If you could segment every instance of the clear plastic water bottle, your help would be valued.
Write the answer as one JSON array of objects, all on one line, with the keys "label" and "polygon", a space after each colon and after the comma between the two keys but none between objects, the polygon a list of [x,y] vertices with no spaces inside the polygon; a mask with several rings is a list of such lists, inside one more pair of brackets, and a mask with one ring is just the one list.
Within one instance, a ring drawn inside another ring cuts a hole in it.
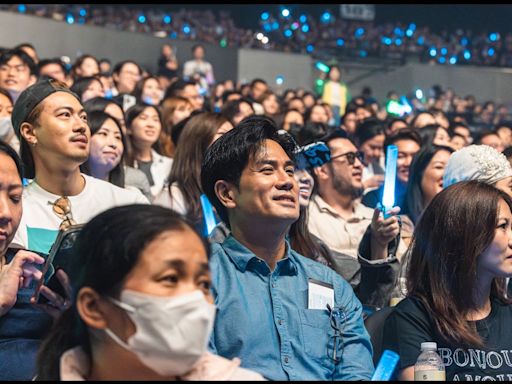
[{"label": "clear plastic water bottle", "polygon": [[421,345],[421,352],[414,367],[414,381],[446,381],[445,368],[441,358],[437,352],[437,344],[434,342],[423,342]]}]

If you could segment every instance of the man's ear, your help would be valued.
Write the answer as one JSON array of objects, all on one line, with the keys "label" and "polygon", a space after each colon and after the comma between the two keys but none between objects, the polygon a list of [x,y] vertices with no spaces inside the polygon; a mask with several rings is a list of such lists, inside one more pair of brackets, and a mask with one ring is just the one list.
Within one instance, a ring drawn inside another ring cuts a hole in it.
[{"label": "man's ear", "polygon": [[76,307],[80,317],[88,327],[95,329],[104,329],[108,327],[108,310],[105,305],[107,305],[98,293],[93,289],[89,287],[82,287],[79,292],[76,299]]},{"label": "man's ear", "polygon": [[35,127],[31,124],[27,122],[23,122],[20,127],[20,132],[22,137],[26,140],[28,144],[32,146],[37,144],[37,138],[35,130]]},{"label": "man's ear", "polygon": [[321,166],[313,168],[313,171],[318,181],[323,180],[321,181],[329,180],[331,177],[331,175],[328,169],[328,163],[326,163]]},{"label": "man's ear", "polygon": [[236,206],[235,196],[234,185],[224,180],[218,180],[214,186],[214,190],[217,197],[221,203],[223,205],[227,208],[235,208]]},{"label": "man's ear", "polygon": [[28,86],[27,87],[32,85],[36,83],[37,81],[37,77],[34,75],[30,75],[29,80]]}]

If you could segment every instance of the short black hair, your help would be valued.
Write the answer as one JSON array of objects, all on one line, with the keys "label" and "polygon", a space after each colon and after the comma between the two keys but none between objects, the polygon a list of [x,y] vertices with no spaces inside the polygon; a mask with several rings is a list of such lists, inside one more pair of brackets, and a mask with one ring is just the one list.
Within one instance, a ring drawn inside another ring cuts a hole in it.
[{"label": "short black hair", "polygon": [[206,152],[202,162],[201,173],[201,179],[202,189],[216,210],[222,220],[230,227],[227,209],[216,196],[214,188],[217,180],[223,180],[233,184],[238,188],[241,175],[251,159],[264,145],[265,140],[272,140],[278,143],[283,149],[291,160],[295,160],[294,151],[296,146],[290,135],[280,135],[276,126],[272,119],[260,115],[256,115],[245,118],[233,129],[222,136],[211,145]]},{"label": "short black hair", "polygon": [[383,146],[384,150],[390,145],[395,143],[401,140],[408,140],[416,142],[421,149],[422,143],[422,138],[416,130],[409,128],[405,128],[397,131],[393,133],[386,137],[385,141]]},{"label": "short black hair", "polygon": [[65,74],[68,72],[66,67],[62,60],[59,58],[48,58],[50,59],[46,59],[40,60],[37,66],[38,68],[39,73],[42,67],[52,64],[56,64],[60,66]]},{"label": "short black hair", "polygon": [[180,78],[174,82],[166,89],[163,100],[167,99],[172,97],[179,96],[179,92],[183,91],[185,87],[190,85],[195,86],[196,82],[192,80],[186,80],[182,78]]},{"label": "short black hair", "polygon": [[18,48],[19,49],[13,49],[7,50],[2,53],[0,57],[0,65],[4,65],[9,61],[15,56],[19,57],[22,62],[29,67],[30,75],[38,75],[37,65],[29,55],[22,49]]},{"label": "short black hair", "polygon": [[385,135],[385,124],[380,120],[374,117],[368,117],[362,121],[357,125],[356,130],[354,134],[354,138],[357,146],[359,147],[365,142],[371,139],[376,136],[381,135]]}]

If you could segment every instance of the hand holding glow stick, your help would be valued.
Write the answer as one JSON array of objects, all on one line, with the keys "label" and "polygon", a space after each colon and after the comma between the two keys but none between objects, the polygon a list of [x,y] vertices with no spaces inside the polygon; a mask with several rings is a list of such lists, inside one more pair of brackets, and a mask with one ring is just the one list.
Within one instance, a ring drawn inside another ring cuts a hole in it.
[{"label": "hand holding glow stick", "polygon": [[386,215],[387,211],[394,207],[395,199],[395,189],[396,175],[397,165],[398,149],[396,145],[389,145],[387,148],[386,163],[384,184],[382,202],[382,211],[385,218],[389,217]]}]

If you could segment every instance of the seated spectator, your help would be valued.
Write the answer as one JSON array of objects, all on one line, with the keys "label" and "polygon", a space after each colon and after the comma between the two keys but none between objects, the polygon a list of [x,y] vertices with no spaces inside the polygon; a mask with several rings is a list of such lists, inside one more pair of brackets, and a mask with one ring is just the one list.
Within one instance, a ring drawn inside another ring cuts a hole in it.
[{"label": "seated spectator", "polygon": [[20,147],[20,143],[17,137],[13,128],[11,119],[13,107],[13,102],[10,93],[6,90],[0,87],[0,140],[11,146],[19,154]]},{"label": "seated spectator", "polygon": [[48,253],[60,229],[64,229],[73,224],[85,223],[96,214],[114,206],[132,203],[147,203],[147,199],[140,193],[123,189],[101,180],[82,174],[79,167],[88,159],[90,144],[90,130],[87,124],[87,115],[77,95],[72,92],[63,84],[50,79],[35,84],[22,93],[14,107],[12,116],[13,126],[21,144],[20,152],[24,165],[25,177],[32,180],[24,192],[23,205],[24,213],[13,243],[23,248],[39,252]]},{"label": "seated spectator", "polygon": [[287,103],[287,108],[290,109],[294,109],[299,111],[303,116],[306,111],[306,109],[311,109],[315,104],[316,106],[316,102],[312,105],[310,107],[306,108],[305,104],[302,98],[296,97],[290,99]]},{"label": "seated spectator", "polygon": [[0,87],[6,89],[10,94],[14,103],[22,92],[37,81],[37,67],[33,60],[25,51],[20,49],[16,50],[7,50],[0,55]]},{"label": "seated spectator", "polygon": [[503,363],[503,354],[512,348],[508,327],[512,314],[512,308],[504,290],[504,277],[512,277],[512,267],[509,261],[512,241],[512,200],[509,195],[487,184],[475,181],[455,183],[438,194],[426,209],[415,230],[407,273],[407,298],[400,302],[386,320],[384,330],[383,348],[397,352],[400,356],[398,378],[402,380],[413,380],[415,363],[420,353],[421,342],[436,342],[439,353],[445,366],[447,380],[499,380],[510,373],[510,367]]},{"label": "seated spectator", "polygon": [[136,85],[132,94],[136,99],[137,103],[142,104],[144,103],[150,105],[159,105],[163,97],[163,90],[161,86],[158,78],[154,76],[148,76],[138,81]]},{"label": "seated spectator", "polygon": [[384,165],[383,146],[385,138],[385,126],[381,121],[375,118],[368,118],[359,123],[353,136],[355,145],[362,153],[362,162],[364,166],[362,176],[363,185],[366,192],[373,189],[380,187],[384,181]]},{"label": "seated spectator", "polygon": [[39,62],[38,65],[39,76],[46,76],[62,82],[67,84],[67,72],[66,68],[64,64],[60,58],[55,58],[51,59],[44,59]]},{"label": "seated spectator", "polygon": [[328,124],[329,122],[329,116],[326,110],[323,106],[319,104],[315,104],[311,109],[305,111],[304,116],[304,118],[305,122]]},{"label": "seated spectator", "polygon": [[260,102],[263,107],[264,111],[264,115],[273,119],[276,120],[276,118],[280,113],[281,109],[280,102],[277,96],[274,92],[268,90],[260,97]]},{"label": "seated spectator", "polygon": [[287,132],[291,130],[292,125],[299,126],[301,127],[304,126],[304,119],[303,115],[297,110],[295,109],[288,109],[283,115],[283,121],[281,127],[281,129]]},{"label": "seated spectator", "polygon": [[424,209],[437,194],[443,189],[443,178],[446,165],[453,149],[449,147],[432,145],[427,145],[417,152],[411,164],[409,171],[409,179],[407,187],[404,210],[402,213],[412,221],[412,225],[418,221]]},{"label": "seated spectator", "polygon": [[115,86],[112,92],[113,96],[119,96],[125,94],[132,94],[138,81],[140,80],[143,74],[142,68],[135,62],[131,60],[125,60],[116,64],[113,69],[112,74],[113,81]]},{"label": "seated spectator", "polygon": [[85,77],[93,77],[99,75],[100,71],[99,70],[99,65],[98,60],[94,56],[87,54],[78,57],[75,61],[71,69],[70,74],[75,82],[80,78]]},{"label": "seated spectator", "polygon": [[[108,210],[94,218],[83,228],[76,242],[73,263],[82,269],[73,280],[74,303],[64,314],[43,343],[38,359],[38,380],[229,380],[262,380],[262,375],[240,368],[240,359],[227,360],[209,353],[206,348],[215,317],[215,309],[210,291],[211,280],[208,265],[209,247],[191,225],[174,212],[157,206],[129,205]],[[137,225],[126,225],[127,221]]]},{"label": "seated spectator", "polygon": [[386,134],[389,135],[399,130],[408,128],[409,126],[404,118],[398,118],[394,117],[396,118],[392,118],[388,121],[387,126]]},{"label": "seated spectator", "polygon": [[[365,380],[371,377],[373,370],[370,342],[362,320],[362,307],[348,283],[326,266],[303,257],[290,249],[286,236],[292,223],[299,218],[298,188],[294,176],[294,144],[284,136],[280,135],[270,119],[254,116],[245,120],[210,146],[203,160],[201,174],[203,189],[219,215],[232,232],[222,243],[213,244],[210,265],[212,272],[214,300],[218,310],[210,345],[211,350],[224,357],[237,356],[242,359],[242,366],[256,370],[270,380]],[[315,284],[311,279],[327,284],[329,293],[313,303]],[[336,333],[344,341],[343,346],[332,338]],[[340,316],[340,323],[332,316]]]},{"label": "seated spectator", "polygon": [[201,164],[206,150],[214,141],[233,128],[230,122],[220,114],[208,112],[204,112],[191,117],[186,124],[180,136],[180,143],[177,147],[168,179],[168,187],[162,190],[155,199],[154,203],[170,208],[187,217],[200,233],[207,233],[204,224],[203,211],[200,198],[203,193],[201,186]]},{"label": "seated spectator", "polygon": [[91,132],[91,140],[89,156],[87,160],[80,168],[83,173],[108,182],[123,188],[140,190],[150,202],[152,199],[149,182],[142,171],[124,165],[124,159],[126,144],[126,139],[123,133],[119,122],[113,117],[104,112],[99,111],[95,111],[88,114],[88,122]]},{"label": "seated spectator", "polygon": [[[14,255],[8,249],[21,221],[23,192],[22,179],[22,164],[20,159],[12,148],[0,141],[0,203],[2,207],[0,211],[0,231],[4,234],[0,239],[0,380],[4,381],[21,380],[31,380],[34,376],[36,355],[41,339],[51,327],[53,320],[52,316],[57,316],[64,307],[62,297],[43,285],[40,293],[47,298],[53,297],[47,305],[33,305],[18,299],[18,293],[26,291],[33,281],[42,279],[41,266],[44,262],[44,258],[37,254],[19,249]],[[58,278],[62,279],[62,273],[57,273]]]},{"label": "seated spectator", "polygon": [[72,92],[76,93],[80,98],[83,103],[93,98],[98,97],[104,97],[105,93],[101,82],[98,77],[80,77],[74,82],[72,87],[70,88]]},{"label": "seated spectator", "polygon": [[87,113],[90,113],[96,111],[101,111],[106,113],[110,115],[116,119],[120,124],[124,134],[126,135],[126,124],[125,119],[124,112],[121,106],[116,102],[112,100],[100,97],[96,97],[91,99],[84,103],[84,107]]},{"label": "seated spectator", "polygon": [[256,114],[250,101],[244,98],[239,98],[241,99],[229,101],[223,105],[220,113],[224,116],[231,122],[233,126],[237,126],[241,121],[247,117]]},{"label": "seated spectator", "polygon": [[175,150],[175,146],[172,140],[171,136],[174,125],[175,126],[189,116],[193,110],[192,104],[185,98],[176,96],[168,98],[163,101],[161,106],[163,125],[159,140],[161,153],[159,154],[172,158],[174,157]]},{"label": "seated spectator", "polygon": [[164,101],[169,98],[179,96],[188,99],[193,106],[193,110],[202,111],[205,103],[204,97],[199,91],[199,86],[193,81],[186,81],[182,79],[178,79],[178,80],[171,84],[167,89],[164,96]]},{"label": "seated spectator", "polygon": [[268,89],[268,85],[266,81],[260,78],[256,78],[251,81],[249,86],[248,93],[247,97],[252,104],[253,109],[256,115],[261,115],[264,113],[263,107],[260,102],[261,97]]},{"label": "seated spectator", "polygon": [[473,142],[471,131],[468,126],[468,125],[462,122],[458,122],[454,121],[450,127],[448,131],[450,135],[452,135],[456,133],[464,137],[466,142],[464,146],[466,146],[472,144]]},{"label": "seated spectator", "polygon": [[487,130],[483,132],[475,139],[475,144],[482,144],[490,146],[497,150],[497,151],[501,153],[505,148],[505,147],[500,137],[496,132]]},{"label": "seated spectator", "polygon": [[348,137],[352,138],[356,130],[357,124],[357,119],[355,111],[352,109],[348,110],[346,110],[345,114],[342,116],[341,121],[341,128],[347,133]]},{"label": "seated spectator", "polygon": [[410,123],[411,128],[416,129],[420,129],[428,125],[436,124],[437,126],[437,122],[434,116],[429,112],[423,111],[415,115]]},{"label": "seated spectator", "polygon": [[450,146],[450,137],[447,130],[436,123],[437,124],[427,125],[422,128],[417,130],[417,131],[420,136],[422,140],[422,146],[433,145],[446,146]]},{"label": "seated spectator", "polygon": [[[387,156],[387,149],[389,145],[396,145],[398,150],[395,189],[395,206],[400,207],[402,212],[404,209],[405,198],[410,172],[410,167],[414,157],[421,147],[422,143],[417,131],[412,130],[407,128],[396,131],[386,138],[384,142],[384,151]],[[378,189],[370,191],[363,196],[362,203],[366,206],[372,208],[376,208],[378,203],[382,201],[384,187],[382,184]]]},{"label": "seated spectator", "polygon": [[512,123],[501,123],[496,125],[495,133],[496,132],[497,133],[501,140],[505,149],[509,147],[512,146]]},{"label": "seated spectator", "polygon": [[457,133],[453,133],[450,139],[450,146],[456,151],[461,149],[465,147],[466,145],[466,138],[463,136]]},{"label": "seated spectator", "polygon": [[160,57],[158,59],[158,67],[157,74],[160,84],[162,84],[162,88],[165,89],[170,85],[172,81],[178,77],[178,68],[179,64],[172,46],[166,43],[162,45]]},{"label": "seated spectator", "polygon": [[162,120],[160,110],[155,106],[151,106],[143,104],[137,104],[126,111],[126,119],[127,131],[131,147],[126,159],[126,165],[139,169],[146,175],[151,187],[151,193],[154,197],[159,194],[166,184],[166,179],[171,169],[173,161],[171,158],[160,155],[155,149],[158,145],[158,141],[162,128]]},{"label": "seated spectator", "polygon": [[14,47],[13,49],[20,49],[27,53],[32,59],[36,65],[39,64],[39,58],[37,52],[35,48],[32,44],[25,42]]}]

